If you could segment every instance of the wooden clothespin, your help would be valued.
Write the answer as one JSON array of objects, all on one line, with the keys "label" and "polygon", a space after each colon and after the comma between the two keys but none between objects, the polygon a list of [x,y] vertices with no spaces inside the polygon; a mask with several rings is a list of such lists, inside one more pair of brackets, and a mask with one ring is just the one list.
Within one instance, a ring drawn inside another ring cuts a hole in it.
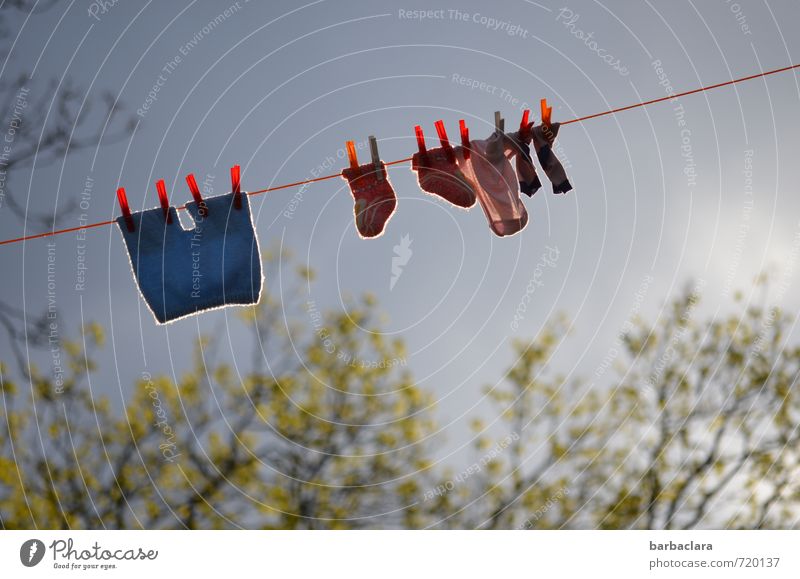
[{"label": "wooden clothespin", "polygon": [[376,179],[381,182],[384,178],[378,148],[376,137],[371,135],[368,137],[370,148],[372,161],[376,175]]}]

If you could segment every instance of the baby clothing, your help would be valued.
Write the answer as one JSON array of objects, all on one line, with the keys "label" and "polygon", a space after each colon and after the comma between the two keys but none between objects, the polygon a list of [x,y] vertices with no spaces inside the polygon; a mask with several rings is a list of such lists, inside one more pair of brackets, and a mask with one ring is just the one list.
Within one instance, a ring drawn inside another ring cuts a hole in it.
[{"label": "baby clothing", "polygon": [[[126,245],[132,270],[142,296],[158,322],[163,324],[206,310],[232,305],[258,304],[263,281],[260,252],[252,221],[247,194],[229,194],[207,198],[200,204],[192,201],[185,206],[195,223],[194,229],[184,231],[179,222],[176,209],[169,206],[168,213],[171,222],[167,223],[162,207],[129,215],[133,225],[133,231],[129,231],[124,215],[116,219]],[[240,209],[235,209],[237,196]]]},{"label": "baby clothing", "polygon": [[[356,227],[359,234],[362,238],[373,238],[382,235],[397,206],[396,196],[385,169],[385,164],[381,161],[380,172],[375,170],[375,165],[371,163],[359,166],[345,168],[342,172],[342,176],[348,183],[355,202],[354,211]],[[378,178],[379,174],[382,178]]]},{"label": "baby clothing", "polygon": [[528,214],[519,196],[518,180],[509,158],[515,155],[513,148],[509,146],[508,139],[502,132],[496,131],[488,139],[471,141],[469,159],[464,159],[463,148],[458,149],[457,159],[462,170],[476,185],[475,192],[492,230],[498,236],[506,236],[515,234],[524,228],[528,221]]},{"label": "baby clothing", "polygon": [[537,157],[545,173],[552,184],[554,193],[566,193],[573,188],[569,181],[561,163],[553,151],[552,148],[560,127],[560,123],[553,123],[549,125],[539,125],[532,128],[532,141],[536,151]]},{"label": "baby clothing", "polygon": [[437,148],[415,153],[412,158],[412,170],[417,172],[419,186],[423,191],[438,196],[459,207],[467,209],[473,206],[476,201],[475,186],[462,171],[457,164],[454,149],[447,150],[443,147]]},{"label": "baby clothing", "polygon": [[516,170],[519,183],[520,192],[532,197],[542,186],[531,157],[530,147],[528,143],[530,140],[530,130],[522,131],[507,134],[508,140],[507,150],[515,154]]}]

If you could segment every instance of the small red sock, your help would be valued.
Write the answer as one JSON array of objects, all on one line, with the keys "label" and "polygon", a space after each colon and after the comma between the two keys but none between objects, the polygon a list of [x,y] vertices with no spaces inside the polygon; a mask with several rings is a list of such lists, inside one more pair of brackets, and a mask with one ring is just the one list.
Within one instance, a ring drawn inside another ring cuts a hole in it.
[{"label": "small red sock", "polygon": [[430,149],[423,153],[415,153],[412,158],[412,170],[417,172],[419,186],[423,191],[438,196],[459,207],[470,208],[475,204],[476,198],[474,186],[469,179],[457,166],[455,160],[450,159],[444,147]]},{"label": "small red sock", "polygon": [[380,172],[376,172],[375,165],[371,163],[362,165],[357,168],[345,168],[342,172],[342,177],[347,180],[355,202],[354,208],[355,222],[359,235],[363,238],[373,238],[382,235],[386,225],[396,209],[397,203],[396,196],[385,169],[385,165],[381,162]]}]

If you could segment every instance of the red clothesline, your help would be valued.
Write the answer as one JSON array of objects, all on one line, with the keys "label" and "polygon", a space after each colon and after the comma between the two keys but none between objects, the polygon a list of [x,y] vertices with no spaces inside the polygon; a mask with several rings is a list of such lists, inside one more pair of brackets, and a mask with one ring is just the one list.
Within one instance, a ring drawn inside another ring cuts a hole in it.
[{"label": "red clothesline", "polygon": [[[761,78],[799,68],[800,64],[792,65],[720,83],[662,97],[598,113],[564,121],[560,124],[565,125],[584,121],[662,102],[754,79]],[[0,245],[4,245],[41,238],[114,224],[115,220],[108,220],[87,225],[57,230],[0,241]],[[339,177],[341,173],[337,173],[253,191],[245,193],[250,196],[271,192],[335,178]],[[410,157],[388,162],[384,165],[393,165],[412,161]],[[185,210],[185,205],[177,208],[179,210]]]}]

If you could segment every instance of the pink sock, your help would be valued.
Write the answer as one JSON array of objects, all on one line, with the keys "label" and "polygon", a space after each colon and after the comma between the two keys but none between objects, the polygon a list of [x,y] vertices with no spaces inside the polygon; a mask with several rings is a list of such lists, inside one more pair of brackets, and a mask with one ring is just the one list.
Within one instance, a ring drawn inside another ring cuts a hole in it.
[{"label": "pink sock", "polygon": [[342,172],[343,178],[347,180],[355,202],[354,209],[355,222],[359,235],[363,238],[374,238],[382,235],[397,206],[396,196],[385,169],[385,164],[381,162],[380,171],[376,171],[375,165],[371,163],[359,166],[346,168]]},{"label": "pink sock", "polygon": [[527,225],[528,215],[524,205],[519,196],[519,185],[515,171],[506,153],[506,135],[496,131],[486,140],[471,141],[469,160],[464,159],[463,149],[459,149],[458,162],[464,173],[476,183],[476,196],[482,207],[492,230],[498,236],[508,236],[519,232]]},{"label": "pink sock", "polygon": [[443,146],[435,149],[426,150],[422,130],[419,126],[415,127],[420,151],[412,156],[412,169],[417,173],[419,186],[423,191],[440,197],[457,206],[465,209],[474,205],[476,200],[475,186],[461,170],[457,164],[455,150],[449,145],[442,121],[437,121],[436,125]]}]

